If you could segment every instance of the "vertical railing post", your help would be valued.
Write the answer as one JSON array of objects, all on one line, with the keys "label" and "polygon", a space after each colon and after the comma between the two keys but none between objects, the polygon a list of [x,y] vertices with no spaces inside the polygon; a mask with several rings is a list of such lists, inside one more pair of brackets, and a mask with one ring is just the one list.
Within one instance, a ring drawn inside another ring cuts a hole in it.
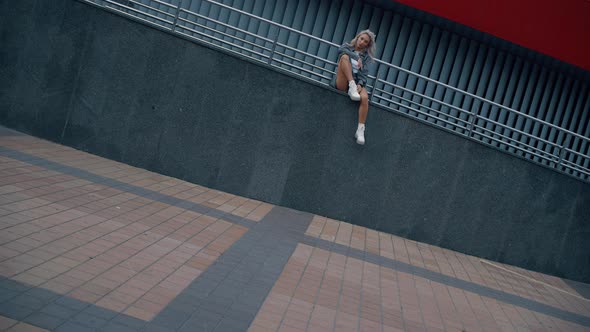
[{"label": "vertical railing post", "polygon": [[178,20],[181,9],[182,0],[179,0],[179,3],[176,9],[176,12],[173,25],[171,28],[172,31],[174,32],[176,29],[178,22]]},{"label": "vertical railing post", "polygon": [[567,152],[567,148],[566,150],[565,146],[569,146],[569,140],[571,136],[566,132],[564,134],[565,136],[560,146],[559,157],[558,161],[557,168],[560,168],[565,165],[563,165],[563,160],[565,159],[565,155]]},{"label": "vertical railing post", "polygon": [[558,160],[557,164],[555,168],[559,169],[560,168],[561,168],[564,157],[566,150],[564,146],[563,145],[558,147],[559,149]]},{"label": "vertical railing post", "polygon": [[278,26],[275,34],[273,43],[271,47],[271,52],[267,63],[268,65],[272,65],[272,62],[276,47],[278,40],[280,29]]},{"label": "vertical railing post", "polygon": [[[472,107],[472,111],[469,114],[470,119],[469,122],[469,129],[467,137],[472,137],[473,130],[475,125],[475,121],[477,117],[477,107]],[[475,105],[477,101],[476,99],[473,106],[475,106]]]},{"label": "vertical railing post", "polygon": [[379,72],[381,68],[380,66],[380,62],[377,62],[377,69],[375,73],[375,78],[373,82],[373,87],[370,96],[369,102],[375,104],[374,97],[375,92],[376,88],[379,78]]}]

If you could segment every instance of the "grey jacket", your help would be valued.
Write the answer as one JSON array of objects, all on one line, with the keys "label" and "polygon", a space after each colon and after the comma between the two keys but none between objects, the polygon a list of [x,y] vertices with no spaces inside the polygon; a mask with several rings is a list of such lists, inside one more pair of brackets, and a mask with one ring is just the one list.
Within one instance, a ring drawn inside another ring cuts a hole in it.
[{"label": "grey jacket", "polygon": [[366,87],[367,80],[368,74],[368,66],[374,62],[367,52],[363,52],[358,55],[355,53],[354,48],[345,43],[339,47],[338,52],[338,60],[344,54],[346,54],[352,59],[358,60],[358,58],[361,58],[362,64],[362,69],[357,72],[354,76],[356,83],[362,85],[360,86]]}]

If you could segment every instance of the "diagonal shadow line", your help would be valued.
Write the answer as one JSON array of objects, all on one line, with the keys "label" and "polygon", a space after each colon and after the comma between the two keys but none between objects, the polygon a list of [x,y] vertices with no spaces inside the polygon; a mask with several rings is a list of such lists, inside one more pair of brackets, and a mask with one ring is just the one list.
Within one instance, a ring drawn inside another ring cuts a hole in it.
[{"label": "diagonal shadow line", "polygon": [[460,279],[385,257],[336,243],[306,235],[301,243],[340,254],[399,271],[420,277],[452,287],[456,288],[500,301],[553,317],[578,324],[583,326],[590,327],[590,317],[574,313],[516,295],[468,281]]}]

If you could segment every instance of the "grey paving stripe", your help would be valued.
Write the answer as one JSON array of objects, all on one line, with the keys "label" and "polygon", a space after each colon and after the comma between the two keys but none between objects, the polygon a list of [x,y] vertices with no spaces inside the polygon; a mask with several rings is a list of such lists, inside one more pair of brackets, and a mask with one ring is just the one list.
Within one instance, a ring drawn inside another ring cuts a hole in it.
[{"label": "grey paving stripe", "polygon": [[30,286],[4,277],[0,277],[0,315],[52,331],[61,331],[68,330],[79,331],[100,329],[105,331],[126,330],[140,330],[147,322],[135,318],[74,299],[42,288]]},{"label": "grey paving stripe", "polygon": [[262,304],[279,277],[297,245],[303,239],[305,231],[314,217],[310,214],[275,206],[262,220],[239,239],[202,274],[178,296],[145,327],[148,329],[177,331],[245,331],[250,326]]},{"label": "grey paving stripe", "polygon": [[304,236],[302,243],[315,247],[344,255],[402,272],[410,274],[443,284],[497,300],[506,303],[521,307],[528,310],[533,311],[560,319],[578,324],[583,326],[590,327],[590,317],[574,313],[516,295],[446,275],[385,257],[325,240],[308,236]]},{"label": "grey paving stripe", "polygon": [[120,181],[95,174],[78,168],[65,165],[25,153],[0,146],[0,155],[54,171],[73,176],[98,184],[102,185],[148,199],[182,208],[188,210],[216,218],[221,218],[227,221],[250,228],[257,224],[257,222],[225,212],[197,203],[181,199]]}]

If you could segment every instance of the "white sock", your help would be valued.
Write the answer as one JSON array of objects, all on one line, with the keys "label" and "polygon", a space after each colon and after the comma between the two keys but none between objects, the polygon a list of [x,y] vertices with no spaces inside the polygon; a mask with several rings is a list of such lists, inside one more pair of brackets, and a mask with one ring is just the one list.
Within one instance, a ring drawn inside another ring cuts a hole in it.
[{"label": "white sock", "polygon": [[351,80],[348,82],[349,86],[352,86],[356,87],[356,84],[354,80]]},{"label": "white sock", "polygon": [[362,129],[363,131],[365,128],[365,124],[359,123],[358,124],[357,131]]}]

